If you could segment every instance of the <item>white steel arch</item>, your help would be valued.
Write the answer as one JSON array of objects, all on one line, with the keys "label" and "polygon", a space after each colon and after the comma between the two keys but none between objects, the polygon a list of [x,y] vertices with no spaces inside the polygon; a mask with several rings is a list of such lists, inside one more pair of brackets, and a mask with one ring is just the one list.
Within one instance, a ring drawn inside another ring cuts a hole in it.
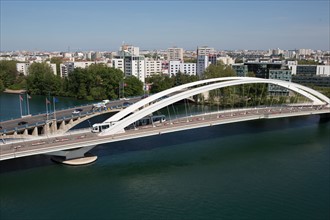
[{"label": "white steel arch", "polygon": [[[108,135],[123,131],[125,127],[146,116],[156,111],[176,102],[189,97],[195,95],[208,91],[216,89],[230,86],[246,84],[255,83],[267,83],[277,85],[288,89],[296,92],[306,97],[311,100],[313,105],[330,105],[330,99],[316,91],[304,86],[294,83],[278,80],[247,77],[230,77],[227,81],[223,78],[221,78],[220,82],[212,81],[217,83],[209,84],[188,90],[177,94],[165,99],[161,100],[133,113],[131,110],[126,112],[126,116],[127,114],[134,113],[125,118],[119,121],[114,121],[109,119],[104,122],[110,121],[114,122],[112,126],[108,129],[100,133],[101,136]],[[151,98],[148,100],[140,100],[144,104],[136,105],[141,107],[153,101],[157,100],[157,98]],[[179,90],[172,88],[172,92],[162,92],[161,97],[165,94],[169,94],[174,91],[180,91],[183,87],[181,85]],[[196,85],[199,83],[191,84]],[[211,82],[207,80],[206,81]]]},{"label": "white steel arch", "polygon": [[118,121],[129,114],[150,103],[154,102],[159,99],[172,93],[182,91],[180,90],[186,89],[190,87],[196,86],[208,83],[212,83],[220,81],[240,80],[247,77],[224,77],[220,78],[215,78],[197,81],[195,82],[185,84],[168,89],[158,93],[150,96],[130,106],[114,115],[108,119],[103,122],[105,123],[116,122]]}]

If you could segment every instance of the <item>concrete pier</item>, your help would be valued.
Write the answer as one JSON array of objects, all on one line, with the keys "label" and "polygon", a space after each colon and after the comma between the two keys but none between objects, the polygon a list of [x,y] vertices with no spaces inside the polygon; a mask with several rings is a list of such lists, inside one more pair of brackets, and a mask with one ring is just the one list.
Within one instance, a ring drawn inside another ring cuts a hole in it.
[{"label": "concrete pier", "polygon": [[58,156],[52,156],[51,159],[56,162],[59,163],[67,165],[76,166],[84,165],[92,163],[96,161],[97,160],[97,156],[89,154],[81,158],[69,159],[65,159],[64,157]]}]

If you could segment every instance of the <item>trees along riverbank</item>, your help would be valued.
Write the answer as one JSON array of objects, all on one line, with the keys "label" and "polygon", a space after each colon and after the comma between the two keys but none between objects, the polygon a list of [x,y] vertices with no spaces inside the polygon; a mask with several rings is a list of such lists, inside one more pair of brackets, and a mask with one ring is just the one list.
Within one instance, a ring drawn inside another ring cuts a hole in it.
[{"label": "trees along riverbank", "polygon": [[[117,98],[142,95],[144,92],[143,87],[143,83],[133,76],[125,77],[123,72],[118,69],[108,67],[104,64],[94,64],[85,69],[77,68],[66,77],[63,78],[58,75],[54,75],[52,70],[47,63],[34,63],[29,66],[29,75],[25,76],[17,73],[16,66],[17,61],[0,61],[0,92],[5,90],[6,88],[15,90],[22,89],[27,90],[30,95],[43,95],[62,96],[88,100],[117,99]],[[250,84],[218,89],[194,97],[198,103],[218,105],[224,107],[247,106],[256,104],[279,103],[284,102],[284,97],[273,97],[268,95],[267,85],[259,84]],[[165,75],[159,74],[146,78],[146,83],[151,85],[149,92],[152,94],[183,84],[200,80],[199,76],[191,76],[180,72],[172,77]],[[222,77],[236,76],[234,70],[229,66],[224,65],[220,62],[215,65],[210,65],[203,74],[203,79]],[[330,97],[330,88],[320,87],[313,87],[317,90]],[[249,72],[247,76],[255,76],[253,73]]]},{"label": "trees along riverbank", "polygon": [[124,79],[124,73],[118,69],[108,67],[104,64],[94,64],[85,69],[77,68],[66,77],[63,78],[58,75],[54,75],[50,66],[46,63],[34,63],[29,66],[29,75],[25,76],[16,72],[16,61],[0,61],[0,92],[5,90],[6,88],[13,89],[26,89],[30,95],[47,95],[71,97],[88,100],[117,99],[120,95],[125,96],[135,96],[143,94],[143,83],[133,76],[125,77]]}]

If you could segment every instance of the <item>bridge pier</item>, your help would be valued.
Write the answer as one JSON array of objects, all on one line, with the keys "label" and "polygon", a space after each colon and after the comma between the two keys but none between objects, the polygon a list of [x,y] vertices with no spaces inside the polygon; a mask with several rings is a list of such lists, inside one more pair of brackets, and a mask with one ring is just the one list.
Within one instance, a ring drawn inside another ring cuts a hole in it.
[{"label": "bridge pier", "polygon": [[55,133],[57,130],[57,121],[55,120],[53,120],[51,126],[51,130],[50,131],[51,133]]},{"label": "bridge pier", "polygon": [[47,123],[43,126],[42,131],[41,133],[47,135],[50,133],[49,123]]},{"label": "bridge pier", "polygon": [[23,134],[24,136],[28,136],[28,129],[24,129]]},{"label": "bridge pier", "polygon": [[65,130],[66,127],[65,120],[63,120],[60,125],[59,128],[59,130]]},{"label": "bridge pier", "polygon": [[95,147],[95,145],[93,146],[84,147],[80,148],[71,150],[59,151],[46,154],[48,155],[52,155],[51,159],[56,162],[59,163],[76,166],[81,165],[89,164],[97,160],[97,156],[95,156],[87,152],[89,151]]},{"label": "bridge pier", "polygon": [[36,127],[38,126],[34,127],[32,132],[32,136],[38,136],[38,127]]}]

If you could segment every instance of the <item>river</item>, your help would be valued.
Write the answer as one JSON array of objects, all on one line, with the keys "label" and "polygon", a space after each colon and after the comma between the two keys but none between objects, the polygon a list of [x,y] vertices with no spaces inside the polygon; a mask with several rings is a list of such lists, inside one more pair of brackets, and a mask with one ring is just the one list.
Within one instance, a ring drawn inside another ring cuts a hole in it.
[{"label": "river", "polygon": [[294,118],[253,121],[222,125],[102,145],[97,146],[91,152],[99,157],[94,164],[77,167],[66,166],[52,163],[48,156],[42,155],[0,162],[0,219],[120,219],[268,219],[272,220],[287,219],[308,220],[313,219],[330,220],[330,122],[320,123],[318,115]]}]

